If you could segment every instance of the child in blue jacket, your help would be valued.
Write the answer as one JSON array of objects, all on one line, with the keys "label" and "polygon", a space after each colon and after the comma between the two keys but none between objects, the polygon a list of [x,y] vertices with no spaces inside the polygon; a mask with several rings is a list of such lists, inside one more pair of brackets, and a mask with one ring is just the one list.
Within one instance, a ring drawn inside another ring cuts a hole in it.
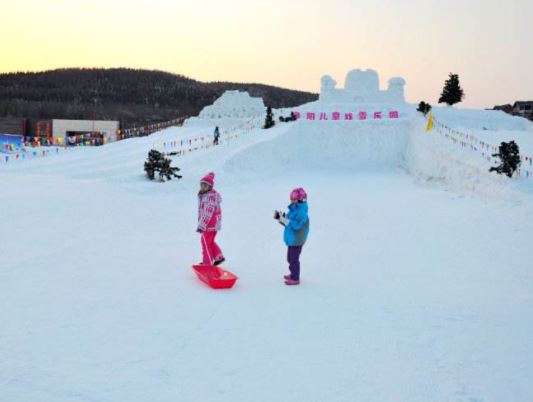
[{"label": "child in blue jacket", "polygon": [[289,210],[287,214],[275,210],[274,217],[285,227],[284,232],[284,241],[288,247],[287,258],[289,265],[290,274],[284,276],[286,286],[299,285],[300,281],[300,263],[299,259],[303,246],[307,239],[309,231],[309,221],[307,199],[307,194],[303,188],[297,188],[292,191],[290,195],[291,203],[288,208]]}]

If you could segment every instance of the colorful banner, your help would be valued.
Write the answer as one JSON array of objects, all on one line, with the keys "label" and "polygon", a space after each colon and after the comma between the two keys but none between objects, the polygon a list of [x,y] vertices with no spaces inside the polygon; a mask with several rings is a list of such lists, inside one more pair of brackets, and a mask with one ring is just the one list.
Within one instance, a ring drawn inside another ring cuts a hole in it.
[{"label": "colorful banner", "polygon": [[[67,145],[71,146],[88,145],[90,144],[81,144],[85,134],[80,134],[73,136],[69,136],[67,140],[62,137],[34,137],[28,136],[24,137],[23,144],[25,148],[52,147],[62,147]],[[102,145],[102,142],[105,143],[105,138],[104,141],[99,141],[99,143],[94,142],[90,145]],[[74,143],[73,142],[68,140],[75,138],[78,140]],[[94,133],[97,134],[104,135],[101,133]]]},{"label": "colorful banner", "polygon": [[305,113],[305,117],[303,114],[305,112],[294,111],[293,112],[297,119],[305,118],[305,120],[312,121],[318,120],[319,121],[352,121],[356,120],[363,121],[368,120],[395,119],[399,119],[399,112],[396,110],[391,110],[386,112],[380,111],[368,112],[364,111],[354,112],[349,111],[347,112],[343,112],[335,111],[330,113],[326,112],[314,112],[310,111]]}]

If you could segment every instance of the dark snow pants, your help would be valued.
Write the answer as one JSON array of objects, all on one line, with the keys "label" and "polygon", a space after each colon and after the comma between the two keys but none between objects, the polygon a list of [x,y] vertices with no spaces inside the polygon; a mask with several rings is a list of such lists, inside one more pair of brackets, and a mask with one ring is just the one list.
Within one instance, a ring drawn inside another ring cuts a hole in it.
[{"label": "dark snow pants", "polygon": [[289,268],[291,275],[291,279],[296,280],[300,280],[300,263],[299,258],[302,250],[302,246],[288,246],[287,260],[289,264]]}]

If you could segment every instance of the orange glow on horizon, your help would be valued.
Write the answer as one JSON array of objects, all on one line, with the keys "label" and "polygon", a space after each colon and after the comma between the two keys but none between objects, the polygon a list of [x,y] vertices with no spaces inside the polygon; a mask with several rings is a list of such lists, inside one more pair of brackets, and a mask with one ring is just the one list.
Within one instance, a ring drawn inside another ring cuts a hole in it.
[{"label": "orange glow on horizon", "polygon": [[428,101],[435,104],[449,72],[459,73],[466,96],[463,107],[491,107],[498,104],[533,98],[533,54],[530,50],[530,22],[533,18],[533,3],[523,0],[506,1],[482,0],[435,2],[412,0],[396,2],[390,0],[363,1],[353,0],[308,1],[298,0],[288,2],[272,0],[267,4],[254,0],[200,0],[194,1],[154,0],[150,2],[135,0],[22,0],[2,5],[3,23],[0,27],[0,72],[35,71],[66,67],[122,67],[155,69],[181,74],[203,81],[257,82],[290,88],[318,92],[320,76],[330,73],[342,87],[347,72],[353,68],[373,68],[379,72],[382,88],[391,76],[402,76],[407,80],[406,97],[409,102]]}]

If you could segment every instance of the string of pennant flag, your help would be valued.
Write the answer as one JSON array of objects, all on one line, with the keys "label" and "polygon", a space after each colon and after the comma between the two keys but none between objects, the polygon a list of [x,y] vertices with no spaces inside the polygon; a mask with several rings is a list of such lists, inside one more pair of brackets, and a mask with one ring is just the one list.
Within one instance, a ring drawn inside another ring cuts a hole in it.
[{"label": "string of pennant flag", "polygon": [[[206,149],[215,146],[213,134],[204,134],[202,135],[174,140],[164,140],[153,143],[153,148],[167,153],[171,152],[176,154],[176,156],[182,156],[200,149]],[[227,129],[222,129],[218,145],[222,145],[251,132],[251,130],[258,127],[261,119],[255,116],[250,119]]]},{"label": "string of pennant flag", "polygon": [[135,126],[128,128],[120,129],[116,130],[116,137],[117,141],[118,141],[133,137],[147,136],[157,131],[173,126],[181,125],[185,119],[185,117],[180,117],[182,118],[178,118],[164,122],[155,123],[139,126]]},{"label": "string of pennant flag", "polygon": [[23,149],[15,150],[14,153],[6,154],[0,154],[0,163],[6,164],[12,161],[32,159],[45,157],[53,155],[56,155],[65,151],[75,149],[75,148],[66,147],[62,146],[50,146],[52,147],[41,148],[37,148]]},{"label": "string of pennant flag", "polygon": [[[481,157],[493,165],[499,164],[500,160],[492,155],[499,152],[499,147],[479,138],[472,133],[465,132],[451,127],[445,123],[439,120],[430,112],[428,116],[426,127],[426,132],[430,131],[434,129],[448,141],[464,149],[468,149]],[[533,157],[526,155],[520,155],[521,163],[516,172],[516,177],[525,177],[533,180]]]}]

